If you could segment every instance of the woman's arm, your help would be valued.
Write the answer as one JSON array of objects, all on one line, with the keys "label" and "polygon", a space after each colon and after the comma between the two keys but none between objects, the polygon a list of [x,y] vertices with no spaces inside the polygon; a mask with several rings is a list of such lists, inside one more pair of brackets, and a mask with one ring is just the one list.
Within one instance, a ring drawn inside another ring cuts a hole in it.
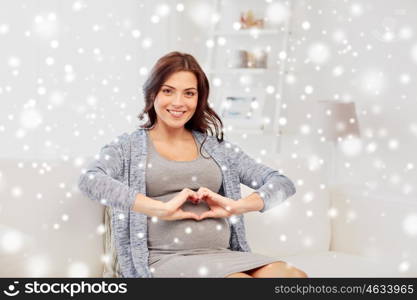
[{"label": "woman's arm", "polygon": [[89,164],[85,173],[80,176],[78,182],[78,186],[81,192],[90,199],[97,201],[104,205],[121,210],[131,210],[135,202],[138,192],[137,190],[128,186],[120,181],[123,175],[124,162],[122,144],[129,138],[127,132],[116,139],[116,140],[102,147],[98,158]]},{"label": "woman's arm", "polygon": [[[292,181],[278,171],[267,166],[261,163],[256,162],[253,158],[246,154],[241,148],[229,142],[230,145],[229,150],[238,170],[240,182],[245,185],[255,190],[255,191],[263,202],[263,207],[258,211],[263,212],[277,205],[296,193],[296,189]],[[260,207],[258,197],[252,193],[251,195],[238,201],[249,208]],[[253,199],[256,203],[250,203]]]},{"label": "woman's arm", "polygon": [[[128,141],[128,136],[125,134],[120,136],[113,142],[102,147],[98,158],[89,165],[86,172],[79,177],[78,186],[82,193],[89,198],[99,202],[104,205],[121,210],[132,210],[139,213],[143,213],[149,216],[155,216],[165,220],[173,220],[189,218],[198,219],[198,215],[191,212],[182,211],[180,207],[188,198],[192,198],[195,192],[189,189],[184,189],[170,201],[164,202],[156,200],[139,193],[137,189],[132,188],[120,181],[123,177],[124,170],[123,143]],[[130,146],[127,143],[126,147]]]},{"label": "woman's arm", "polygon": [[257,192],[254,192],[244,198],[242,198],[237,201],[236,200],[237,206],[236,213],[241,214],[248,212],[255,211],[260,211],[263,209],[264,205],[264,201]]}]

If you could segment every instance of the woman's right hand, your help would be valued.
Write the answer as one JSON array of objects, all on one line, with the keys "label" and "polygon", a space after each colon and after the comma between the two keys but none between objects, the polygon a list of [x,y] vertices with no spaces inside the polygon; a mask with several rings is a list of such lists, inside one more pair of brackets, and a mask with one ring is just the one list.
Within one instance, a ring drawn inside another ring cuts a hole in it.
[{"label": "woman's right hand", "polygon": [[168,202],[164,202],[165,211],[162,216],[159,216],[160,219],[169,221],[185,219],[192,219],[199,220],[199,216],[193,212],[181,210],[181,206],[189,199],[192,201],[198,201],[198,196],[196,192],[187,188],[185,188],[180,192]]}]

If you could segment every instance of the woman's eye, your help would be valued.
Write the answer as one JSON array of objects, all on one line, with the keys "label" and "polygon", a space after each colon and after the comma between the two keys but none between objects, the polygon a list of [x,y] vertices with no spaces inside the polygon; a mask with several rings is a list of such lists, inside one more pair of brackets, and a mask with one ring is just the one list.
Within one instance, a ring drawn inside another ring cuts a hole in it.
[{"label": "woman's eye", "polygon": [[166,89],[161,90],[165,93],[169,93],[172,91],[168,89]]},{"label": "woman's eye", "polygon": [[188,97],[189,95],[191,97],[195,95],[195,93],[193,92],[188,92],[186,93]]}]

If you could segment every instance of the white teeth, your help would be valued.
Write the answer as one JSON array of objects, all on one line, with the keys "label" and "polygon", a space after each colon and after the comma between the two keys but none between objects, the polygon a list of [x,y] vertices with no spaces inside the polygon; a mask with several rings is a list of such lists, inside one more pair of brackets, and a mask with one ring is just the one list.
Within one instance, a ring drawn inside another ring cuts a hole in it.
[{"label": "white teeth", "polygon": [[184,114],[184,112],[169,111],[172,115],[176,116],[180,116]]}]

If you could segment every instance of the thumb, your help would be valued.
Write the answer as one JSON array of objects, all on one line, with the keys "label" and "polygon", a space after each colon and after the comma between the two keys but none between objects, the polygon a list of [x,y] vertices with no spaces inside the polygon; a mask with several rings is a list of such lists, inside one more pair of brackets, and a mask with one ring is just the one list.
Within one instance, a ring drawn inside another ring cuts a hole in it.
[{"label": "thumb", "polygon": [[176,204],[176,207],[180,207],[184,202],[186,202],[190,195],[188,192],[183,191],[179,193],[173,199]]},{"label": "thumb", "polygon": [[200,221],[201,220],[207,218],[211,218],[215,216],[213,211],[211,210],[207,211],[204,212],[204,213],[199,216]]},{"label": "thumb", "polygon": [[209,197],[208,198],[209,194],[207,192],[203,191],[199,191],[198,194],[198,198],[201,200],[207,200]]},{"label": "thumb", "polygon": [[182,216],[185,220],[185,218],[189,219],[187,218],[192,219],[199,220],[199,216],[196,214],[192,212],[187,211],[182,213]]}]

